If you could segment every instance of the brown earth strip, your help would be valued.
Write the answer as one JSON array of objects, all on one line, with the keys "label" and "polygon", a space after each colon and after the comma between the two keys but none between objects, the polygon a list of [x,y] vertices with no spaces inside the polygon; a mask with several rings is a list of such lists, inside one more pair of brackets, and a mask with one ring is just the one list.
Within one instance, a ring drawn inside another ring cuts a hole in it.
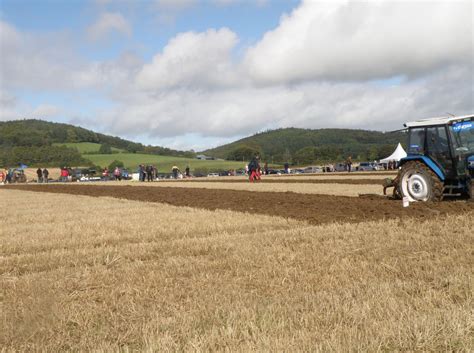
[{"label": "brown earth strip", "polygon": [[306,221],[312,224],[320,224],[336,222],[347,222],[356,223],[383,219],[404,218],[431,219],[437,216],[451,214],[465,214],[474,211],[474,203],[463,201],[458,201],[434,203],[413,203],[407,208],[402,208],[402,202],[378,196],[368,196],[357,198],[324,195],[269,192],[262,192],[254,193],[246,191],[178,188],[168,187],[157,188],[142,186],[125,186],[45,185],[13,185],[0,188],[30,191],[92,196],[97,197],[112,197],[140,201],[164,203],[179,206],[185,206],[212,210],[221,209],[270,215]]},{"label": "brown earth strip", "polygon": [[[265,179],[260,180],[261,183],[303,183],[326,184],[340,184],[363,185],[382,185],[384,179]],[[227,179],[224,177],[215,178],[197,179],[190,179],[176,180],[176,182],[208,182],[231,183],[248,183],[249,181],[247,178],[243,179]]]},{"label": "brown earth strip", "polygon": [[291,174],[282,174],[282,176],[289,177],[295,177],[320,176],[345,176],[343,175],[352,176],[363,176],[367,175],[367,176],[396,175],[398,172],[398,170],[388,170],[386,171],[370,171],[360,172],[356,171],[352,172],[340,172],[318,173],[313,173]]}]

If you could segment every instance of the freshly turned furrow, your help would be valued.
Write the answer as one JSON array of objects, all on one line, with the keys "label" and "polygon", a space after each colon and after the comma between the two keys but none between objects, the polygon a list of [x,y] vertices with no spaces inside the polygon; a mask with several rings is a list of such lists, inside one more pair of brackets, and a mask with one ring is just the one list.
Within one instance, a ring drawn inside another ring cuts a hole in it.
[{"label": "freshly turned furrow", "polygon": [[311,194],[303,194],[287,192],[255,192],[231,190],[170,187],[123,186],[80,185],[63,184],[59,185],[12,185],[2,187],[2,189],[14,189],[19,190],[99,197],[110,197],[148,202],[166,203],[172,205],[214,210],[220,209],[269,215],[306,221],[312,224],[317,224],[349,222],[354,223],[383,219],[405,218],[430,219],[437,216],[451,214],[467,214],[474,211],[474,204],[464,201],[457,201],[433,203],[413,203],[407,208],[402,207],[402,202],[378,196],[369,196],[356,198],[352,197]]}]

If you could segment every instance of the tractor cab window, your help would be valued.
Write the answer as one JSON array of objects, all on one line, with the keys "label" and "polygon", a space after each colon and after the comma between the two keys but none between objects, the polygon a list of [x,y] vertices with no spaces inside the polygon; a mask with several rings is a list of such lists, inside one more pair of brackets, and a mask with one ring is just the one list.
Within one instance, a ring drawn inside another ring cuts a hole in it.
[{"label": "tractor cab window", "polygon": [[474,123],[471,119],[471,121],[467,121],[455,123],[449,127],[450,133],[453,141],[453,145],[455,153],[458,156],[474,151]]},{"label": "tractor cab window", "polygon": [[424,154],[425,129],[426,128],[412,128],[414,129],[410,129],[409,139],[408,154]]},{"label": "tractor cab window", "polygon": [[437,154],[449,154],[449,147],[447,135],[446,131],[445,126],[439,126],[437,127],[433,127],[427,128],[426,132],[427,136],[427,148],[430,153]]},{"label": "tractor cab window", "polygon": [[428,127],[426,130],[426,148],[428,155],[440,165],[444,170],[447,175],[451,174],[453,166],[449,145],[446,128],[443,124],[443,126]]}]

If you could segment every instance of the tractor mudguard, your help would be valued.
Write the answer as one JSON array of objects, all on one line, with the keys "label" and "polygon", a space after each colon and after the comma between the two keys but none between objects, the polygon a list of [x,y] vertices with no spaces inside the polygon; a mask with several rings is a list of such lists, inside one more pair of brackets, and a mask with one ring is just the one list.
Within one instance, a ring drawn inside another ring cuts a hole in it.
[{"label": "tractor mudguard", "polygon": [[433,171],[439,178],[443,183],[445,180],[445,176],[443,172],[435,162],[430,158],[426,156],[409,156],[400,160],[400,166],[409,161],[414,161],[418,160],[421,161]]}]

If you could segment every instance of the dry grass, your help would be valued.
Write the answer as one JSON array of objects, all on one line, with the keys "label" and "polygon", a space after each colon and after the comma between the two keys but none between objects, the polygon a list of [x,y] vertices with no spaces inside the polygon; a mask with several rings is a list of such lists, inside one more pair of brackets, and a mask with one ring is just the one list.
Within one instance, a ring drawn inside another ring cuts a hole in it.
[{"label": "dry grass", "polygon": [[[123,185],[161,187],[203,188],[208,189],[234,190],[260,192],[290,192],[306,194],[315,194],[341,196],[357,197],[361,194],[374,194],[383,195],[383,189],[381,185],[361,185],[339,184],[293,183],[241,183],[225,182],[219,183],[218,181],[208,182],[183,182],[178,180],[176,181],[163,181],[148,183],[143,183],[131,181],[113,182],[115,181],[105,182],[95,182],[94,185],[116,186]],[[88,183],[76,183],[87,187]]]},{"label": "dry grass", "polygon": [[113,199],[1,190],[3,204],[9,205],[1,215],[0,300],[0,346],[6,350],[27,351],[94,350],[98,351],[135,350],[146,351],[209,350],[254,351],[473,351],[473,218],[465,217],[432,220],[421,225],[411,221],[374,222],[356,225],[338,224],[317,227],[273,217],[245,215],[223,211],[215,212]]}]

